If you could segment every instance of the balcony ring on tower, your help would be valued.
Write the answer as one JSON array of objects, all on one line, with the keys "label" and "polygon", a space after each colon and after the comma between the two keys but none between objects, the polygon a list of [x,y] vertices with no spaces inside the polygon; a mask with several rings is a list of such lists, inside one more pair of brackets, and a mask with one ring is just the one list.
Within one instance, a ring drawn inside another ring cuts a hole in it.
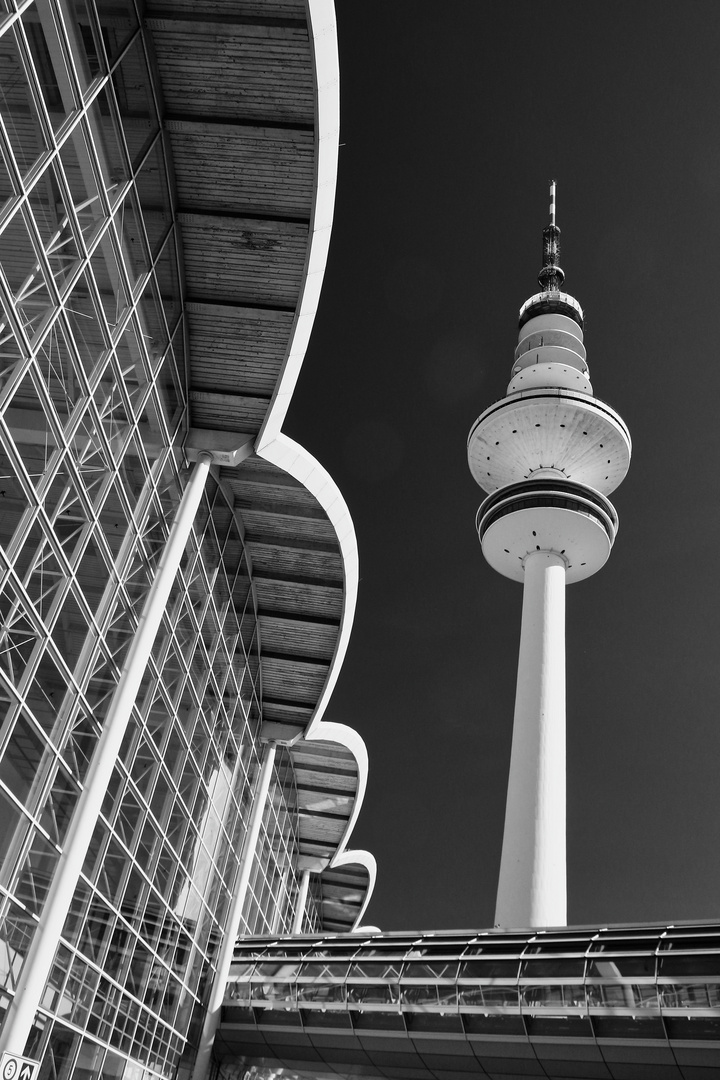
[{"label": "balcony ring on tower", "polygon": [[528,481],[509,485],[488,496],[478,510],[476,525],[484,556],[493,569],[511,579],[522,581],[524,577],[524,561],[527,555],[538,550],[559,554],[566,560],[566,583],[583,580],[598,571],[608,559],[618,529],[618,515],[610,501],[602,494],[584,485],[553,479],[546,481]]}]

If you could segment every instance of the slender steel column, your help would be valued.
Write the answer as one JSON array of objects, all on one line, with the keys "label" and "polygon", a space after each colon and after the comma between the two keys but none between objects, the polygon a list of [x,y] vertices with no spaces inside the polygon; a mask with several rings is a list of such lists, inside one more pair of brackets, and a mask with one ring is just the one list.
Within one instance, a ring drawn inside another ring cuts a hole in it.
[{"label": "slender steel column", "polygon": [[565,559],[555,552],[537,551],[526,556],[520,645],[509,783],[495,921],[498,926],[517,928],[565,925],[567,916],[566,883],[566,804]]},{"label": "slender steel column", "polygon": [[50,970],[57,946],[101,807],[161,621],[205,486],[212,459],[211,454],[202,454],[198,459],[175,516],[168,539],[125,662],[73,816],[39,922],[22,968],[16,993],[10,1005],[0,1038],[0,1052],[22,1055]]},{"label": "slender steel column", "polygon": [[231,906],[229,911],[222,943],[218,952],[216,970],[208,1001],[206,1014],[193,1073],[192,1080],[204,1080],[208,1072],[214,1040],[221,1017],[221,1009],[247,892],[251,872],[254,862],[276,754],[276,744],[268,743],[265,749],[252,806],[251,814]]},{"label": "slender steel column", "polygon": [[302,928],[305,916],[308,892],[309,890],[310,868],[303,869],[292,928],[292,934],[301,934]]}]

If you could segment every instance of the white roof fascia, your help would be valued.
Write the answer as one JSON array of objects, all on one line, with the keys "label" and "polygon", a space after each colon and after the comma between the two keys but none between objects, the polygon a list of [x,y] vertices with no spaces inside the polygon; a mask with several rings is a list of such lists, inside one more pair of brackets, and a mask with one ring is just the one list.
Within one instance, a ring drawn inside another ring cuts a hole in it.
[{"label": "white roof fascia", "polygon": [[316,76],[317,149],[316,155],[314,197],[309,246],[300,298],[283,367],[266,418],[255,443],[255,452],[293,477],[315,496],[333,525],[341,550],[344,578],[343,608],[337,642],[326,681],[304,739],[336,742],[350,750],[358,764],[358,784],[354,804],[342,838],[328,868],[355,865],[362,865],[368,873],[369,885],[355,925],[360,922],[374,889],[377,869],[374,855],[364,850],[348,851],[346,846],[360,809],[367,783],[368,761],[365,745],[358,733],[344,725],[321,721],[336,682],[347,648],[356,605],[359,573],[356,535],[347,505],[334,481],[323,467],[311,454],[281,431],[305,356],[318,307],[330,243],[337,177],[340,118],[339,103],[339,69],[336,17],[332,0],[306,0]]},{"label": "white roof fascia", "polygon": [[327,260],[332,226],[337,178],[340,119],[339,92],[339,67],[336,17],[332,0],[306,0],[310,39],[315,66],[317,151],[315,160],[314,199],[310,228],[310,238],[300,296],[286,356],[267,415],[256,441],[256,453],[263,458],[265,447],[277,437],[287,412],[305,355],[318,306]]}]

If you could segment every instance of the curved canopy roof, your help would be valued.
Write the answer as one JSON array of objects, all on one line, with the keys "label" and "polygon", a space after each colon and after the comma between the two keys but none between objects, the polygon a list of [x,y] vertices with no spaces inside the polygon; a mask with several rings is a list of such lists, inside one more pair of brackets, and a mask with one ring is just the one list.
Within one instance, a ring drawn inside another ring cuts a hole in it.
[{"label": "curved canopy roof", "polygon": [[[164,135],[174,169],[185,278],[185,305],[188,346],[189,456],[201,449],[215,450],[220,477],[243,522],[259,615],[263,717],[284,740],[323,736],[321,716],[342,660],[353,615],[357,582],[357,553],[350,515],[334,483],[312,458],[279,431],[303,358],[316,307],[329,241],[337,164],[338,94],[337,47],[332,3],[328,1],[255,0],[152,0],[146,12],[163,99]],[[365,764],[345,744],[326,741],[294,747],[301,815],[301,856],[316,854],[318,867],[334,859],[321,878],[320,908],[326,928],[351,929],[366,903],[374,874],[373,859],[361,852],[355,865],[342,853],[356,798],[363,794]]]}]

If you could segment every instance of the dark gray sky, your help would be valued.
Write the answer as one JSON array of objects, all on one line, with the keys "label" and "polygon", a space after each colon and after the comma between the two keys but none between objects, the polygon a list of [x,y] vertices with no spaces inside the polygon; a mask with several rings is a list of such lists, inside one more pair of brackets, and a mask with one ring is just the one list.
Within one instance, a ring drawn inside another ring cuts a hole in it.
[{"label": "dark gray sky", "polygon": [[622,523],[610,561],[597,576],[568,588],[568,817],[569,921],[579,923],[718,917],[720,900],[720,347],[718,291],[720,284],[720,5],[714,0],[644,0],[545,5],[523,0],[362,0],[338,0],[343,130],[334,231],[320,312],[286,429],[326,465],[347,499],[358,534],[361,574],[359,605],[349,653],[327,716],[359,729],[370,753],[370,782],[353,843],[373,850],[379,865],[377,889],[366,918],[386,930],[492,926],[508,770],[522,587],[495,574],[483,561],[473,519],[482,497],[465,462],[467,433],[477,414],[505,393],[516,343],[518,307],[537,287],[549,178],[556,177],[566,287],[585,308],[588,358],[595,394],[618,410],[629,426],[635,449],[628,477],[612,496]]}]

